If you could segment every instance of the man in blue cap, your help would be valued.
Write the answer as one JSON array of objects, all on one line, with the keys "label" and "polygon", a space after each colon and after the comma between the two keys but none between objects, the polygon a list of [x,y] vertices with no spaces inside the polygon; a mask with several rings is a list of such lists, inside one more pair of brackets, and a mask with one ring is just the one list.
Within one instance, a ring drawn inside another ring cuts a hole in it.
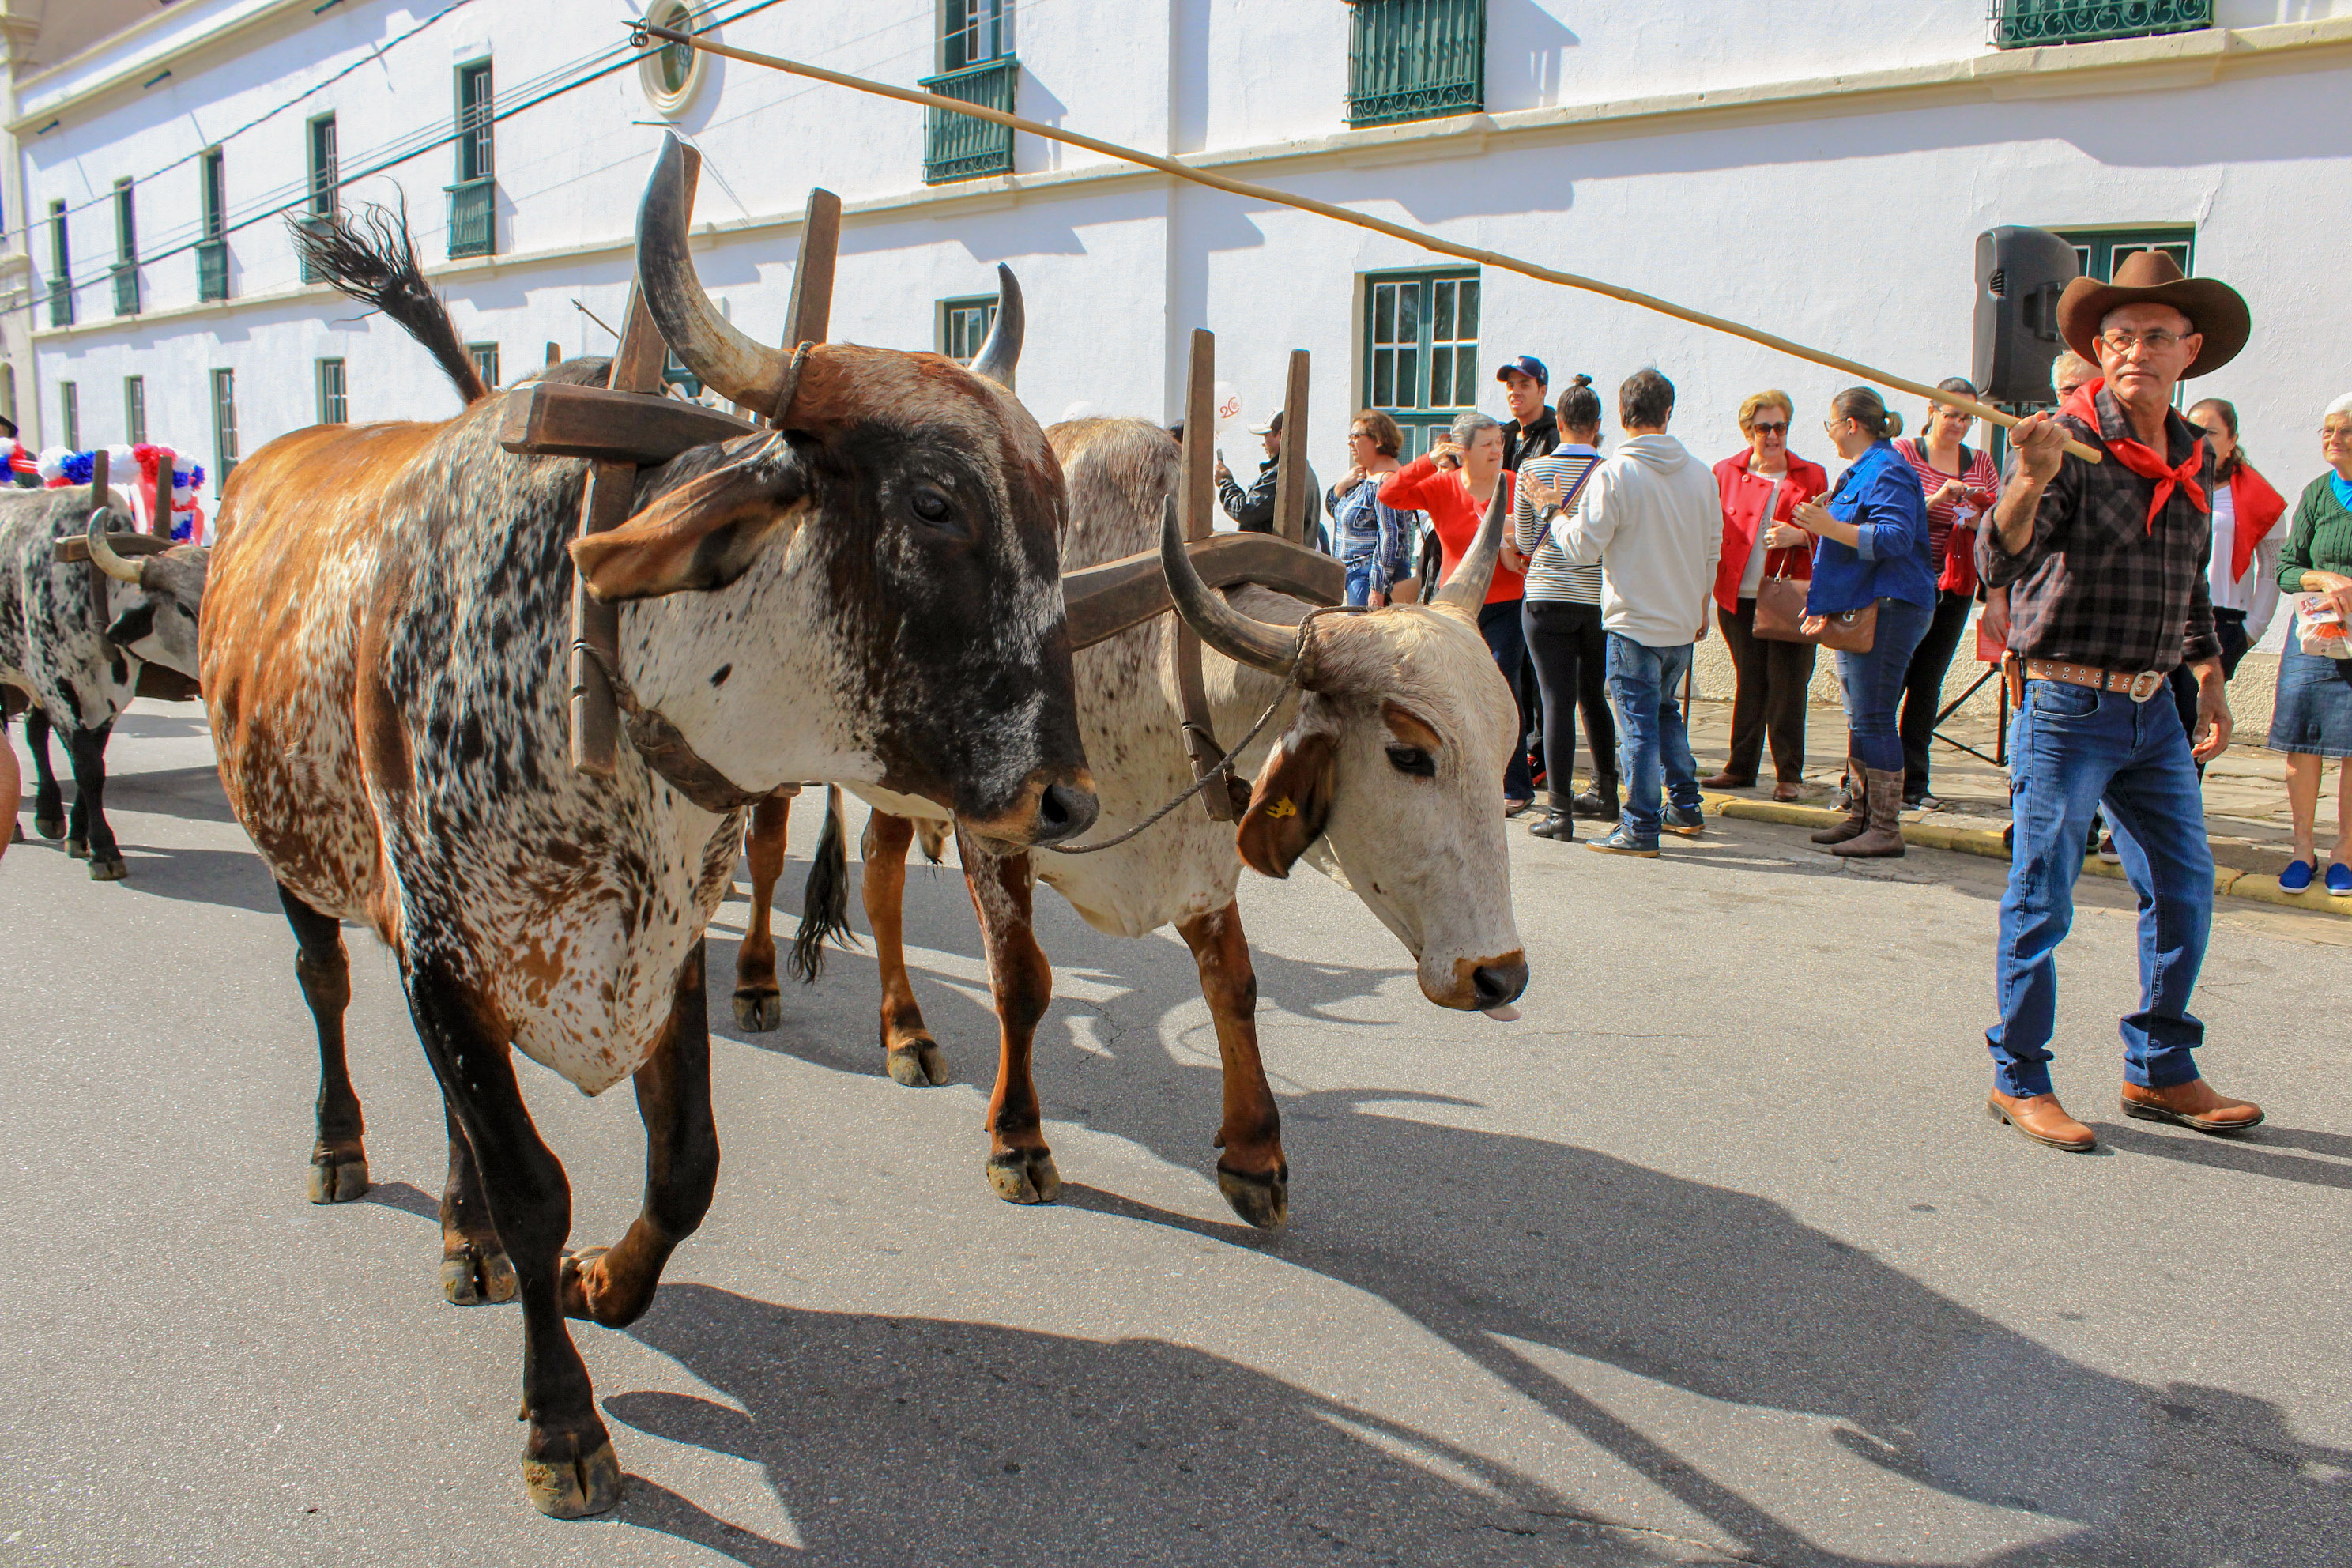
[{"label": "man in blue cap", "polygon": [[1496,378],[1506,385],[1506,403],[1512,418],[1505,424],[1505,469],[1515,474],[1525,460],[1551,456],[1561,442],[1555,414],[1548,404],[1549,372],[1544,363],[1531,356],[1521,355],[1501,366]]}]

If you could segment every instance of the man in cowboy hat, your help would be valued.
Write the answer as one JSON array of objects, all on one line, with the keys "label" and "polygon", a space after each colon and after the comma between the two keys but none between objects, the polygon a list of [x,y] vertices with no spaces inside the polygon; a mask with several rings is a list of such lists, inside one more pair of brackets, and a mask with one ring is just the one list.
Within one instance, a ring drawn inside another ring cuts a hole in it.
[{"label": "man in cowboy hat", "polygon": [[[2167,253],[2147,249],[2126,258],[2109,284],[2078,278],[2061,295],[2057,317],[2063,339],[2103,373],[2071,394],[2053,415],[2032,415],[2012,431],[2014,454],[2005,491],[1977,546],[1985,583],[2011,588],[2008,670],[2019,700],[2011,741],[2014,846],[1996,958],[1998,1022],[1986,1036],[1996,1068],[1988,1110],[2035,1142],[2078,1152],[2095,1147],[2095,1134],[2059,1106],[2049,1072],[2056,1000],[2054,951],[2067,932],[2087,828],[2103,798],[2126,874],[2140,899],[2141,1007],[2124,1018],[2123,1113],[2223,1135],[2246,1132],[2263,1120],[2260,1107],[2220,1095],[2200,1077],[2193,1055],[2204,1027],[2187,1009],[2210,934],[2214,870],[2194,763],[2220,754],[2232,730],[2206,579],[2214,463],[2200,432],[2171,408],[2177,382],[2222,366],[2246,343],[2250,321],[2243,299],[2220,280],[2185,278]],[[2185,660],[2200,681],[2194,746],[2168,692],[2168,671]],[[2093,463],[2063,449],[2069,437],[2103,454]]]}]

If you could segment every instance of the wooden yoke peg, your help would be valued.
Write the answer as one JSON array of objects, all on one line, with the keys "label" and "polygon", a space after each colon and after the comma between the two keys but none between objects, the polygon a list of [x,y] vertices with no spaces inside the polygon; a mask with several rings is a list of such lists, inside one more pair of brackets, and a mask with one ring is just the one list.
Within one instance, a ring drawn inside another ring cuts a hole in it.
[{"label": "wooden yoke peg", "polygon": [[1307,543],[1307,521],[1311,508],[1319,507],[1320,499],[1307,496],[1308,468],[1307,458],[1309,352],[1302,349],[1291,351],[1277,452],[1277,471],[1273,528],[1276,535],[1300,546]]}]

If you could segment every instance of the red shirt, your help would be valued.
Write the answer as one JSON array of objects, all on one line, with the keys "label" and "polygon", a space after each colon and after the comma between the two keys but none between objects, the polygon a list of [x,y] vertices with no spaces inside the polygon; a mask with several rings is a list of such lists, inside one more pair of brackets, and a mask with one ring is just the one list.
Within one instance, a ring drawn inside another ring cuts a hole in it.
[{"label": "red shirt", "polygon": [[[1830,487],[1827,473],[1821,466],[1790,454],[1786,472],[1781,478],[1771,520],[1761,516],[1765,498],[1772,493],[1774,479],[1753,472],[1748,467],[1750,453],[1745,449],[1714,465],[1723,511],[1722,553],[1715,590],[1716,602],[1724,612],[1737,612],[1738,591],[1759,534],[1770,522],[1788,522],[1795,505],[1825,493]],[[1803,544],[1768,551],[1764,574],[1807,581],[1811,574],[1811,538]]]},{"label": "red shirt", "polygon": [[[1441,543],[1441,583],[1450,577],[1484,521],[1484,512],[1472,500],[1457,470],[1442,470],[1425,455],[1388,477],[1377,493],[1380,502],[1395,510],[1423,511],[1429,516]],[[1485,603],[1488,605],[1518,601],[1524,594],[1524,574],[1507,569],[1498,560]],[[1506,469],[1497,481],[1506,510],[1506,535],[1507,540],[1508,514],[1516,476]]]},{"label": "red shirt", "polygon": [[[1965,472],[1956,476],[1937,470],[1929,460],[1924,437],[1895,440],[1895,446],[1918,477],[1924,495],[1932,496],[1953,478],[1960,479],[1969,491],[1964,503],[1979,521],[1992,510],[1998,500],[2001,481],[1986,450],[1964,447]],[[1958,531],[1958,539],[1954,538],[1960,502],[1930,502],[1927,508],[1930,563],[1939,570],[1938,589],[1973,595],[1977,587],[1974,528]]]}]

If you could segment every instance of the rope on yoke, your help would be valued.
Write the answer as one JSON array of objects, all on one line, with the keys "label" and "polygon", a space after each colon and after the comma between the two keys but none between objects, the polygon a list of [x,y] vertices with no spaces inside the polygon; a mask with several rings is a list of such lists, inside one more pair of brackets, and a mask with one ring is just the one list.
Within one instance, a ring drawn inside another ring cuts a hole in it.
[{"label": "rope on yoke", "polygon": [[1301,687],[1311,671],[1313,622],[1328,614],[1365,614],[1363,606],[1322,606],[1311,610],[1300,622],[1291,673],[1283,687],[1244,735],[1216,763],[1206,769],[1189,785],[1137,826],[1111,838],[1083,846],[1048,846],[1049,852],[1072,856],[1093,853],[1121,846],[1141,835],[1214,783],[1218,783],[1233,773],[1239,756],[1265,729],[1286,700]]}]

